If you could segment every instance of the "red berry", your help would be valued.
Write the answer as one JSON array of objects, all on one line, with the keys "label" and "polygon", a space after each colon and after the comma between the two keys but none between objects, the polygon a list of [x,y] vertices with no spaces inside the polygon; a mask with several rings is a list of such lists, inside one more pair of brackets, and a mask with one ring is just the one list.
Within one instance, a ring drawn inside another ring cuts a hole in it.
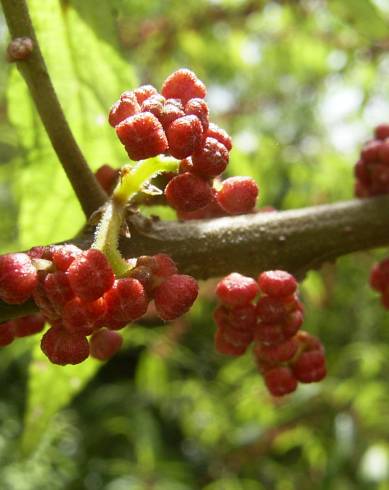
[{"label": "red berry", "polygon": [[381,162],[385,165],[389,165],[389,138],[387,138],[382,144],[379,149],[379,155]]},{"label": "red berry", "polygon": [[269,345],[257,344],[255,347],[254,352],[257,358],[264,361],[268,363],[275,363],[286,362],[292,359],[295,354],[296,354],[299,347],[299,342],[294,338],[292,338],[280,344],[276,345]]},{"label": "red berry", "polygon": [[64,305],[62,318],[65,329],[71,333],[85,335],[85,336],[89,335],[97,328],[101,327],[105,319],[106,309],[106,304],[102,298],[96,299],[98,300],[88,302],[76,297]]},{"label": "red berry", "polygon": [[217,193],[217,200],[219,204],[228,214],[235,215],[248,213],[252,211],[255,205],[258,194],[258,187],[254,179],[247,177],[239,177],[230,177],[223,181],[220,189]]},{"label": "red berry", "polygon": [[250,304],[230,308],[222,305],[219,305],[215,310],[213,314],[214,321],[218,327],[226,327],[235,331],[248,332],[252,338],[257,319],[256,317],[254,305]]},{"label": "red berry", "polygon": [[170,154],[175,158],[179,159],[183,159],[191,155],[201,147],[203,131],[199,118],[193,115],[188,115],[174,120],[168,127],[166,136],[168,141]]},{"label": "red berry", "polygon": [[108,327],[114,329],[121,328],[127,324],[140,318],[145,314],[148,304],[148,300],[143,285],[137,279],[131,278],[123,278],[115,281],[112,287],[104,296],[107,309],[106,316],[106,322]]},{"label": "red berry", "polygon": [[15,337],[23,337],[32,335],[40,332],[43,330],[45,323],[44,317],[40,314],[34,314],[18,318],[13,321],[14,325],[14,333]]},{"label": "red berry", "polygon": [[144,112],[149,112],[153,114],[159,120],[161,116],[164,108],[165,103],[165,99],[162,95],[158,94],[155,94],[150,97],[143,102],[141,106],[141,111]]},{"label": "red berry", "polygon": [[181,316],[189,310],[197,297],[198,293],[198,285],[195,279],[187,275],[175,274],[170,276],[155,290],[154,297],[155,306],[161,319],[166,320],[173,320]]},{"label": "red berry", "polygon": [[19,304],[25,302],[32,294],[38,282],[37,276],[37,272],[31,261],[31,259],[27,254],[21,253],[14,253],[0,256],[0,299],[10,304]]},{"label": "red berry", "polygon": [[165,196],[168,203],[177,210],[185,212],[190,212],[204,207],[211,202],[213,197],[211,188],[208,182],[197,176],[188,172],[175,176],[168,184],[165,189]]},{"label": "red berry", "polygon": [[267,387],[271,394],[275,396],[283,396],[296,390],[297,386],[297,381],[292,372],[288,367],[276,367],[264,373],[264,379]]},{"label": "red berry", "polygon": [[192,156],[193,171],[198,174],[204,177],[209,178],[215,177],[223,172],[228,164],[229,158],[228,151],[224,145],[213,138],[207,137],[204,146],[199,150],[193,153]]},{"label": "red berry", "polygon": [[313,351],[304,352],[301,354],[293,366],[293,372],[297,380],[301,382],[306,383],[316,382],[322,380],[326,375],[326,369],[325,356],[323,351],[319,350],[311,350]]},{"label": "red berry", "polygon": [[57,270],[62,271],[66,271],[75,258],[79,256],[83,251],[76,246],[71,244],[67,244],[56,248],[52,253],[52,260],[55,265]]},{"label": "red berry", "polygon": [[370,284],[372,288],[378,291],[383,292],[389,285],[389,258],[388,258],[374,265],[371,271],[370,276]]},{"label": "red berry", "polygon": [[260,322],[255,329],[254,336],[255,340],[263,343],[267,345],[274,345],[282,343],[286,340],[283,328],[282,329],[282,324],[268,323]]},{"label": "red berry", "polygon": [[379,160],[379,154],[380,148],[382,144],[380,141],[376,140],[371,140],[364,145],[362,149],[361,154],[362,159],[366,162],[373,163],[378,160]]},{"label": "red berry", "polygon": [[119,177],[119,170],[114,168],[107,164],[103,164],[105,165],[100,166],[96,172],[95,171],[95,176],[98,181],[100,185],[109,196],[112,192]]},{"label": "red berry", "polygon": [[62,307],[69,301],[74,297],[74,293],[70,285],[68,277],[66,273],[61,271],[58,271],[53,273],[48,273],[45,278],[43,284],[46,295],[49,300],[53,305],[57,311],[61,311]]},{"label": "red berry", "polygon": [[166,131],[173,122],[177,119],[185,116],[182,106],[182,104],[180,108],[177,104],[170,102],[176,99],[168,99],[165,104],[159,119],[165,131]]},{"label": "red berry", "polygon": [[41,349],[49,359],[53,363],[61,365],[72,364],[78,364],[85,360],[89,355],[89,346],[87,338],[85,336],[78,334],[73,334],[60,327],[51,327],[43,336],[41,342]]},{"label": "red berry", "polygon": [[158,92],[156,88],[151,85],[144,85],[137,88],[134,92],[135,96],[139,104],[142,104],[145,100],[154,95],[158,94]]},{"label": "red berry", "polygon": [[259,287],[255,280],[249,277],[244,276],[238,273],[231,273],[220,281],[217,285],[216,290],[216,294],[220,300],[220,301],[229,306],[233,306],[244,305],[251,302],[259,292]]},{"label": "red berry", "polygon": [[118,333],[114,331],[103,328],[93,334],[90,340],[90,352],[91,356],[97,359],[102,361],[106,360],[110,358],[118,352],[122,346],[123,340],[122,336]]},{"label": "red berry", "polygon": [[280,297],[264,296],[260,298],[257,304],[256,309],[257,314],[261,320],[266,323],[277,323],[282,322],[287,319],[289,313],[297,309],[298,307],[297,299],[293,297]]},{"label": "red berry", "polygon": [[208,130],[209,124],[209,111],[207,103],[203,99],[199,98],[193,98],[188,101],[185,105],[185,114],[197,116],[200,121],[202,125],[203,133],[206,134]]},{"label": "red berry", "polygon": [[162,125],[154,115],[148,112],[144,112],[130,117],[126,119],[116,126],[117,135],[124,146],[129,156],[133,160],[140,160],[149,158],[160,154],[166,152],[168,148],[168,143]]},{"label": "red berry", "polygon": [[0,347],[3,347],[8,345],[11,344],[14,339],[15,335],[14,328],[15,326],[14,321],[11,320],[0,324]]},{"label": "red berry", "polygon": [[210,122],[209,127],[206,136],[209,137],[216,139],[226,147],[228,151],[231,151],[232,147],[232,140],[231,138],[226,131],[219,127],[215,124]]},{"label": "red berry", "polygon": [[128,117],[132,116],[140,112],[139,104],[134,93],[135,92],[127,91],[122,94],[120,98],[112,107],[109,113],[108,121],[111,126],[115,127],[121,122]]},{"label": "red berry", "polygon": [[176,98],[182,100],[184,105],[189,100],[193,98],[204,98],[206,94],[206,88],[202,81],[198,79],[195,73],[187,69],[179,69],[168,77],[163,84],[161,92],[165,98]]},{"label": "red berry", "polygon": [[375,129],[374,133],[376,138],[382,140],[389,138],[389,124],[387,124],[383,123],[383,124],[378,125]]},{"label": "red berry", "polygon": [[231,339],[226,337],[226,331],[224,327],[221,327],[216,330],[214,341],[215,339],[215,349],[220,353],[228,355],[237,356],[243,355],[246,351],[249,343],[239,342],[235,341],[234,343]]},{"label": "red berry", "polygon": [[365,185],[369,185],[371,182],[370,175],[367,164],[364,160],[360,159],[356,163],[354,167],[354,175]]},{"label": "red berry", "polygon": [[281,270],[276,270],[272,271],[266,271],[260,274],[258,278],[258,283],[260,288],[262,292],[270,296],[279,297],[289,296],[296,292],[297,286],[297,282],[294,276],[285,271]]},{"label": "red berry", "polygon": [[78,256],[70,265],[67,272],[70,284],[75,294],[85,301],[92,301],[103,295],[112,285],[114,281],[114,274],[110,265],[105,255],[100,251],[96,249],[89,249]]}]

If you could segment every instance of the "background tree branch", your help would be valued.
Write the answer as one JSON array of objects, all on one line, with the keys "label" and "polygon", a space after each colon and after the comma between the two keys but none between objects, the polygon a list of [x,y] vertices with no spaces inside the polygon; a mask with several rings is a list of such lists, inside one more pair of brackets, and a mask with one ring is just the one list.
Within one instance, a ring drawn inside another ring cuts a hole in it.
[{"label": "background tree branch", "polygon": [[[324,262],[334,260],[343,255],[382,246],[389,245],[389,195],[368,199],[347,201],[331,204],[273,213],[262,213],[200,221],[176,222],[130,219],[131,238],[121,238],[121,251],[126,258],[165,252],[172,256],[177,263],[181,272],[193,275],[196,279],[205,279],[222,276],[236,270],[244,274],[255,276],[261,271],[279,268],[287,270],[302,278],[308,270],[319,268]],[[0,308],[0,321],[30,313],[33,305],[12,306],[1,303]],[[82,234],[71,241],[82,248],[88,248],[93,240],[93,227],[87,227]]]},{"label": "background tree branch", "polygon": [[76,141],[66,120],[52,83],[36,37],[25,0],[1,0],[6,21],[12,38],[28,37],[33,41],[33,49],[30,55],[25,59],[17,62],[18,67],[28,86],[40,116],[54,149],[68,177],[86,216],[90,215],[105,202],[107,196],[98,183],[87,163]]}]

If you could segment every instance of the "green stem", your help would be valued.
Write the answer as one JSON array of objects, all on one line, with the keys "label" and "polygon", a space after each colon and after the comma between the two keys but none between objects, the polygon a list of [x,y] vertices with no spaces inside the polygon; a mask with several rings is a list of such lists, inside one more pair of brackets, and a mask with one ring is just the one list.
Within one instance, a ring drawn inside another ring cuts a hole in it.
[{"label": "green stem", "polygon": [[96,230],[95,239],[92,247],[101,250],[107,257],[116,275],[120,277],[125,275],[131,269],[131,265],[125,261],[119,251],[118,246],[119,238],[125,216],[126,207],[135,197],[140,190],[154,177],[162,172],[169,172],[176,171],[178,167],[178,160],[154,158],[138,162],[135,166],[126,166],[121,169],[121,177],[113,193],[111,200],[107,203],[102,217]]}]

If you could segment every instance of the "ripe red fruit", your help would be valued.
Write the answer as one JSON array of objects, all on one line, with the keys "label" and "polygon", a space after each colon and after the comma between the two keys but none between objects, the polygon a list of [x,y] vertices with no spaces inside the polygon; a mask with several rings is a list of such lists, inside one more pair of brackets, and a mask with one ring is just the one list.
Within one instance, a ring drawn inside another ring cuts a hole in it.
[{"label": "ripe red fruit", "polygon": [[170,205],[177,210],[185,212],[195,211],[204,207],[211,202],[213,197],[211,188],[208,182],[197,176],[188,172],[175,176],[168,184],[165,189],[165,197]]},{"label": "ripe red fruit", "polygon": [[215,124],[213,123],[209,123],[209,127],[206,136],[209,137],[216,139],[226,147],[228,151],[231,151],[232,147],[232,140],[231,138],[225,130],[219,127]]},{"label": "ripe red fruit", "polygon": [[197,78],[197,76],[191,71],[187,69],[179,69],[170,75],[165,81],[162,87],[161,93],[166,98],[176,98],[182,100],[183,105],[189,100],[193,98],[204,98],[206,94],[206,88],[203,82]]},{"label": "ripe red fruit", "polygon": [[222,186],[217,193],[217,200],[219,204],[228,214],[235,215],[248,213],[252,211],[255,205],[258,194],[258,187],[254,179],[248,177],[238,176],[228,178],[222,182]]},{"label": "ripe red fruit", "polygon": [[369,163],[373,163],[379,160],[379,154],[380,148],[382,143],[380,141],[376,140],[371,140],[364,145],[361,151],[361,156],[364,161]]},{"label": "ripe red fruit", "polygon": [[11,344],[14,339],[15,334],[14,333],[14,321],[11,320],[0,324],[0,347],[3,347],[8,345]]},{"label": "ripe red fruit", "polygon": [[61,271],[59,271],[52,273],[48,273],[45,278],[43,284],[46,295],[49,300],[54,306],[56,310],[60,311],[64,305],[74,297],[74,293],[70,285],[68,277],[66,273]]},{"label": "ripe red fruit", "polygon": [[13,320],[14,328],[14,333],[15,337],[23,337],[32,335],[40,332],[43,330],[45,323],[44,317],[40,314],[34,314],[26,316]]},{"label": "ripe red fruit", "polygon": [[109,123],[112,127],[116,127],[120,122],[129,117],[140,112],[140,106],[133,91],[127,91],[122,94],[120,98],[112,107],[109,113],[108,119]]},{"label": "ripe red fruit", "polygon": [[383,124],[378,125],[375,129],[374,133],[376,138],[382,140],[389,138],[389,124],[387,124],[383,123]]},{"label": "ripe red fruit", "polygon": [[106,315],[106,323],[108,327],[114,329],[121,328],[130,322],[138,319],[144,315],[147,309],[148,301],[144,288],[139,280],[132,278],[123,278],[115,281],[112,287],[104,296],[104,300],[107,308]]},{"label": "ripe red fruit", "polygon": [[188,115],[174,120],[169,126],[166,134],[169,146],[170,153],[174,158],[183,159],[191,155],[201,147],[203,131],[199,118],[193,115]]},{"label": "ripe red fruit", "polygon": [[67,244],[56,248],[52,253],[52,260],[57,270],[62,271],[66,271],[75,258],[79,256],[83,251],[76,246],[71,244]]},{"label": "ripe red fruit", "polygon": [[185,114],[189,115],[193,115],[197,116],[200,121],[202,125],[203,133],[206,134],[208,130],[209,124],[209,111],[207,103],[203,99],[199,98],[193,98],[188,101],[185,105]]},{"label": "ripe red fruit", "polygon": [[154,115],[148,112],[144,112],[130,117],[126,119],[116,126],[116,131],[120,140],[125,147],[129,157],[133,160],[141,160],[156,156],[167,151],[168,143],[162,125]]},{"label": "ripe red fruit", "polygon": [[95,358],[102,361],[107,360],[117,353],[121,347],[123,342],[122,336],[118,333],[114,331],[104,328],[99,330],[93,334],[90,340],[90,355]]},{"label": "ripe red fruit", "polygon": [[371,271],[370,276],[370,284],[372,288],[378,291],[383,292],[389,285],[389,258],[388,258],[374,265]]},{"label": "ripe red fruit", "polygon": [[297,282],[294,276],[285,271],[281,270],[275,270],[273,271],[266,271],[260,274],[258,278],[258,283],[260,288],[262,292],[270,296],[279,297],[283,297],[292,295],[296,291],[297,287]]},{"label": "ripe red fruit", "polygon": [[106,309],[106,305],[103,298],[88,302],[83,300],[78,297],[76,297],[66,303],[63,309],[63,313],[62,318],[65,329],[71,333],[81,334],[86,336],[91,334],[94,329],[101,327],[105,319]]},{"label": "ripe red fruit", "polygon": [[275,363],[286,362],[292,359],[295,354],[296,354],[299,347],[299,342],[295,338],[291,338],[284,342],[277,345],[264,345],[259,343],[255,345],[254,352],[258,360],[264,361],[268,363]]},{"label": "ripe red fruit", "polygon": [[141,86],[135,90],[134,91],[135,96],[139,104],[142,104],[145,100],[154,95],[158,94],[158,92],[156,88],[151,85],[144,85],[142,86]]},{"label": "ripe red fruit", "polygon": [[286,367],[276,367],[264,373],[264,377],[265,383],[268,389],[272,395],[277,396],[283,396],[296,390],[297,386],[297,381],[292,372],[290,368]]},{"label": "ripe red fruit", "polygon": [[78,364],[85,360],[89,355],[89,344],[87,339],[85,336],[78,334],[73,334],[60,327],[51,327],[43,336],[41,342],[41,348],[44,353],[52,363],[61,365],[72,364]]},{"label": "ripe red fruit", "polygon": [[298,381],[305,383],[317,382],[323,379],[326,375],[326,369],[325,356],[323,350],[311,350],[313,351],[304,352],[301,354],[293,366],[293,371],[294,375]]},{"label": "ripe red fruit", "polygon": [[164,108],[165,103],[165,99],[162,95],[158,94],[155,94],[150,97],[143,102],[141,106],[141,111],[144,112],[149,112],[153,114],[156,118],[160,119],[161,116]]},{"label": "ripe red fruit", "polygon": [[198,293],[198,285],[195,279],[187,275],[175,274],[168,277],[154,292],[154,303],[160,318],[164,320],[173,320],[181,316],[189,310],[197,297]]},{"label": "ripe red fruit", "polygon": [[111,267],[105,255],[100,251],[96,249],[89,249],[81,254],[72,262],[67,271],[68,278],[72,289],[77,296],[86,301],[91,301],[95,300],[104,294],[112,285],[115,278]]},{"label": "ripe red fruit", "polygon": [[31,259],[27,254],[21,253],[14,253],[0,256],[0,299],[10,304],[19,304],[25,302],[32,294],[38,282],[37,276],[37,272],[31,261]]},{"label": "ripe red fruit", "polygon": [[263,322],[268,323],[278,323],[287,320],[289,313],[296,310],[298,307],[297,299],[294,296],[282,297],[262,296],[259,300],[256,307],[256,311],[258,316]]},{"label": "ripe red fruit", "polygon": [[238,273],[232,273],[225,277],[217,284],[216,293],[221,302],[229,306],[233,306],[244,305],[251,302],[259,292],[259,287],[255,280],[249,277],[244,276]]},{"label": "ripe red fruit", "polygon": [[223,172],[228,164],[229,158],[228,151],[225,146],[214,138],[207,137],[203,147],[199,150],[193,153],[192,156],[193,172],[207,178],[211,178],[215,177]]},{"label": "ripe red fruit", "polygon": [[185,116],[181,103],[179,102],[180,106],[175,103],[170,102],[177,99],[168,99],[165,104],[159,119],[165,131],[167,131],[168,127],[177,119]]},{"label": "ripe red fruit", "polygon": [[238,356],[243,355],[246,351],[248,347],[249,343],[235,341],[231,340],[231,337],[226,337],[226,331],[225,327],[219,327],[216,331],[214,339],[215,343],[215,348],[219,353],[227,355]]},{"label": "ripe red fruit", "polygon": [[119,170],[114,168],[107,164],[103,164],[105,165],[100,166],[96,172],[95,171],[95,176],[101,186],[108,195],[112,193],[119,176]]}]

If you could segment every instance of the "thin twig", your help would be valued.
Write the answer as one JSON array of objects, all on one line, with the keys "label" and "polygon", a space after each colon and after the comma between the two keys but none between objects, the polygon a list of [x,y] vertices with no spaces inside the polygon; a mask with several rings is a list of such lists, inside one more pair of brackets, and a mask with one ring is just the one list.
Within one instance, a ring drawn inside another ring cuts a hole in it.
[{"label": "thin twig", "polygon": [[94,176],[77,144],[66,120],[52,83],[36,37],[25,0],[1,0],[5,16],[12,39],[24,37],[33,40],[33,49],[30,56],[23,60],[17,62],[18,67],[28,86],[42,121],[58,157],[69,179],[84,212],[88,217],[105,202],[107,197]]}]

